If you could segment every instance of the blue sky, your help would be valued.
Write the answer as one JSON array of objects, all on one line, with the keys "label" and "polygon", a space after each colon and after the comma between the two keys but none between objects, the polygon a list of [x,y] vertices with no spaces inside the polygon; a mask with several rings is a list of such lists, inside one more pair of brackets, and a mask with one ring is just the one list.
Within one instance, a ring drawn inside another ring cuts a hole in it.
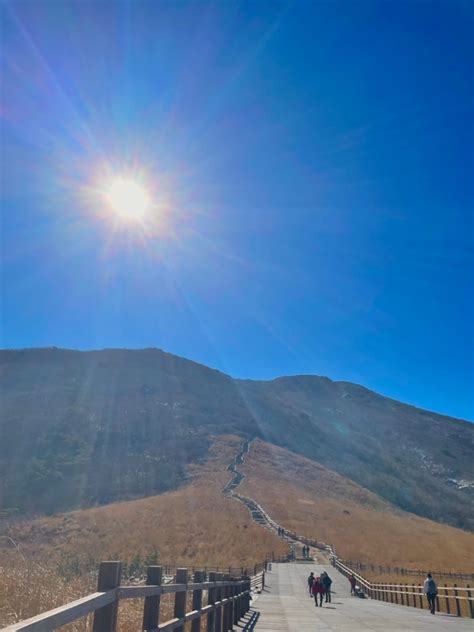
[{"label": "blue sky", "polygon": [[[474,419],[473,276],[473,8],[469,2],[39,2],[2,3],[1,210],[2,214],[1,345],[5,347],[56,346],[86,349],[108,347],[159,347],[241,377],[268,378],[284,374],[312,373],[358,382],[392,397],[459,417]],[[140,173],[154,197],[153,223],[119,225],[105,210],[97,188],[105,164],[109,173]]]}]

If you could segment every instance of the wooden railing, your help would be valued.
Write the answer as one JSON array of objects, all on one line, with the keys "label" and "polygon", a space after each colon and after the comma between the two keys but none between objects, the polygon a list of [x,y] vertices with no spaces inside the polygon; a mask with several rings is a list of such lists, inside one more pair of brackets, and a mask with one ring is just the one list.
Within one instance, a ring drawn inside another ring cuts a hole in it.
[{"label": "wooden railing", "polygon": [[[373,583],[368,580],[333,555],[331,559],[333,566],[348,578],[353,575],[364,593],[370,598],[396,604],[424,608],[424,597],[422,584]],[[470,586],[459,587],[455,584],[451,586],[438,586],[437,607],[438,612],[443,608],[448,614],[454,614],[458,616],[469,616],[474,619],[474,600]]]},{"label": "wooden railing", "polygon": [[414,569],[402,567],[393,567],[350,560],[341,560],[342,563],[354,570],[359,571],[370,571],[379,574],[400,575],[426,577],[427,573],[430,572],[435,576],[440,577],[447,577],[451,579],[472,580],[474,581],[474,573],[468,573],[434,570],[430,570]]},{"label": "wooden railing", "polygon": [[[265,578],[265,565],[259,565],[261,570],[252,577],[248,576],[231,577],[228,573],[195,571],[189,582],[188,568],[178,568],[175,575],[175,583],[163,583],[163,566],[149,566],[147,570],[146,585],[128,586],[121,586],[121,561],[107,561],[100,564],[97,588],[97,592],[58,608],[7,627],[2,632],[44,632],[58,628],[90,614],[94,613],[93,632],[116,632],[119,604],[121,600],[143,598],[144,606],[142,630],[153,632],[184,631],[185,624],[192,621],[191,632],[200,632],[202,617],[207,617],[207,632],[227,632],[250,610],[251,591],[263,590]],[[175,594],[173,618],[160,624],[161,595]],[[186,612],[187,594],[192,592],[192,611]],[[203,592],[207,592],[207,604],[203,605]]]}]

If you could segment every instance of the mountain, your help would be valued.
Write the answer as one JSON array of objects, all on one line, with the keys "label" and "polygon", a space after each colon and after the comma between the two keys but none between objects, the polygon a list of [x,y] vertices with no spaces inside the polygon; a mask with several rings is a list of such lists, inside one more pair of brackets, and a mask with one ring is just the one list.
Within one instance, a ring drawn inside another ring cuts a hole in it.
[{"label": "mountain", "polygon": [[285,377],[270,381],[236,380],[220,372],[156,349],[131,350],[115,349],[87,352],[47,348],[0,351],[0,508],[4,515],[50,513],[160,493],[180,487],[187,480],[189,464],[206,460],[212,435],[233,434],[260,438],[318,462],[347,477],[403,509],[474,531],[474,424],[418,409],[382,396],[360,386],[316,376]]},{"label": "mountain", "polygon": [[464,572],[471,572],[474,567],[474,533],[459,529],[403,511],[373,493],[314,461],[257,439],[252,444],[244,463],[240,468],[246,477],[238,491],[260,503],[274,520],[297,533],[332,545],[339,556],[347,560],[357,560],[371,564],[375,562],[393,567],[407,566],[412,568]]}]

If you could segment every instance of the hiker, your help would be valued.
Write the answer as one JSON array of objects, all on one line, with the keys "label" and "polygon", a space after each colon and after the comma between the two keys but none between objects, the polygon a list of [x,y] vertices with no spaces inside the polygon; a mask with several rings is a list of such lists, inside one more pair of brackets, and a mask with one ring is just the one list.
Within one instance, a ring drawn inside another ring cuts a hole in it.
[{"label": "hiker", "polygon": [[349,579],[351,587],[351,595],[356,595],[356,579],[353,573],[352,573]]},{"label": "hiker", "polygon": [[302,550],[302,554],[304,559],[308,558],[307,557],[307,547],[304,545],[303,544]]},{"label": "hiker", "polygon": [[307,581],[309,592],[309,596],[312,597],[312,588],[314,580],[314,574],[315,573],[311,572],[307,579]]},{"label": "hiker", "polygon": [[426,578],[424,582],[423,591],[426,595],[428,602],[428,606],[430,610],[431,614],[435,614],[435,610],[437,591],[437,586],[433,578],[431,573],[428,573]]},{"label": "hiker", "polygon": [[312,591],[314,598],[316,608],[318,605],[318,595],[319,597],[319,606],[322,607],[323,597],[324,591],[324,587],[320,577],[319,576],[315,578],[315,579],[312,586]]},{"label": "hiker", "polygon": [[326,572],[325,571],[322,577],[322,581],[325,591],[325,602],[327,603],[331,603],[331,588],[332,580]]}]

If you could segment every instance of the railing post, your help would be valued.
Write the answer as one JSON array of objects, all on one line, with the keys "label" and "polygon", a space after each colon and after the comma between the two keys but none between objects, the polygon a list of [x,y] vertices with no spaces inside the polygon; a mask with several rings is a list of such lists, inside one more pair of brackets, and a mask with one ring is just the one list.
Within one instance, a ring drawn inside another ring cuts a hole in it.
[{"label": "railing post", "polygon": [[[158,627],[159,619],[161,595],[156,595],[158,596],[146,597],[144,604],[143,626],[143,630],[147,631],[155,629]],[[146,585],[161,585],[162,581],[163,569],[161,566],[149,566],[147,569],[147,576]]]},{"label": "railing post", "polygon": [[[230,605],[227,601],[223,608],[223,628],[222,632],[228,632],[231,622],[231,618]],[[231,593],[231,586],[226,586],[223,591],[224,598],[230,597]],[[227,582],[230,580],[230,576],[226,573],[223,577],[223,581]]]},{"label": "railing post", "polygon": [[457,615],[459,617],[461,616],[460,605],[459,601],[457,588],[457,584],[454,584],[454,592],[455,600]]},{"label": "railing post", "polygon": [[466,584],[467,592],[468,603],[469,609],[469,613],[471,618],[474,618],[474,605],[473,603],[469,584]]},{"label": "railing post", "polygon": [[[200,610],[202,607],[202,589],[193,590],[192,607],[193,610]],[[200,632],[201,626],[201,618],[200,616],[191,622],[191,632]],[[204,571],[195,571],[194,576],[194,583],[202,583],[204,580]]]},{"label": "railing post", "polygon": [[236,597],[239,595],[240,589],[240,584],[236,583],[233,589],[233,593],[236,598],[233,603],[233,616],[232,623],[236,625],[238,622],[240,618],[239,612],[240,598]]},{"label": "railing post", "polygon": [[234,611],[233,624],[237,624],[241,617],[240,611],[241,607],[241,585],[240,580],[236,580],[239,582],[235,584],[234,593],[236,596],[236,598],[234,602]]},{"label": "railing post", "polygon": [[448,592],[446,583],[445,585],[444,583],[445,591],[445,600],[447,613],[450,614],[450,605]]},{"label": "railing post", "polygon": [[[231,610],[232,616],[230,620],[230,629],[232,630],[239,619],[239,600],[235,598],[232,602],[232,608]],[[233,597],[237,597],[239,593],[239,589],[238,584],[233,584],[231,593]]]},{"label": "railing post", "polygon": [[[216,608],[215,619],[215,632],[222,632],[222,611],[223,609],[221,605]],[[219,602],[221,601],[223,593],[223,588],[219,586],[216,590],[216,601]],[[222,573],[217,573],[216,576],[217,581],[222,581]]]},{"label": "railing post", "polygon": [[[215,610],[208,613],[207,620],[207,632],[214,632],[215,628],[215,624],[216,614]],[[210,587],[208,591],[208,604],[210,605],[216,603],[216,588]],[[209,572],[209,582],[215,582],[217,573],[215,572]]]},{"label": "railing post", "polygon": [[401,605],[405,605],[404,601],[404,597],[403,586],[401,583],[399,587],[400,589],[400,597]]},{"label": "railing post", "polygon": [[249,576],[245,576],[244,590],[249,591],[245,594],[244,599],[244,605],[243,614],[245,615],[250,609],[250,596],[251,584],[251,580]]},{"label": "railing post", "polygon": [[[116,588],[120,585],[121,573],[121,562],[117,561],[106,561],[100,563],[97,590],[99,592],[105,592]],[[93,625],[93,632],[116,632],[118,605],[118,597],[114,602],[95,611]]]},{"label": "railing post", "polygon": [[470,589],[470,585],[468,584],[466,584],[467,591],[467,595],[468,601],[469,611],[471,618],[474,618],[474,606]]},{"label": "railing post", "polygon": [[[237,623],[239,619],[238,614],[238,601],[240,601],[236,598],[233,602],[232,614],[231,625],[231,629],[233,629],[233,625]],[[232,593],[235,598],[238,594],[238,584],[234,584],[232,592]]]},{"label": "railing post", "polygon": [[[174,617],[180,619],[184,617],[186,612],[186,604],[187,592],[185,591],[175,593]],[[187,568],[178,568],[176,571],[176,584],[187,584]],[[185,625],[183,621],[183,624],[176,627],[173,629],[177,632],[184,632]]]},{"label": "railing post", "polygon": [[422,597],[423,591],[422,593],[422,588],[421,584],[418,584],[419,598],[420,609],[424,608],[423,607],[423,601]]},{"label": "railing post", "polygon": [[244,575],[242,573],[240,587],[241,597],[239,601],[239,620],[244,616],[245,612],[245,604],[246,604],[244,591],[246,590],[246,583]]}]

